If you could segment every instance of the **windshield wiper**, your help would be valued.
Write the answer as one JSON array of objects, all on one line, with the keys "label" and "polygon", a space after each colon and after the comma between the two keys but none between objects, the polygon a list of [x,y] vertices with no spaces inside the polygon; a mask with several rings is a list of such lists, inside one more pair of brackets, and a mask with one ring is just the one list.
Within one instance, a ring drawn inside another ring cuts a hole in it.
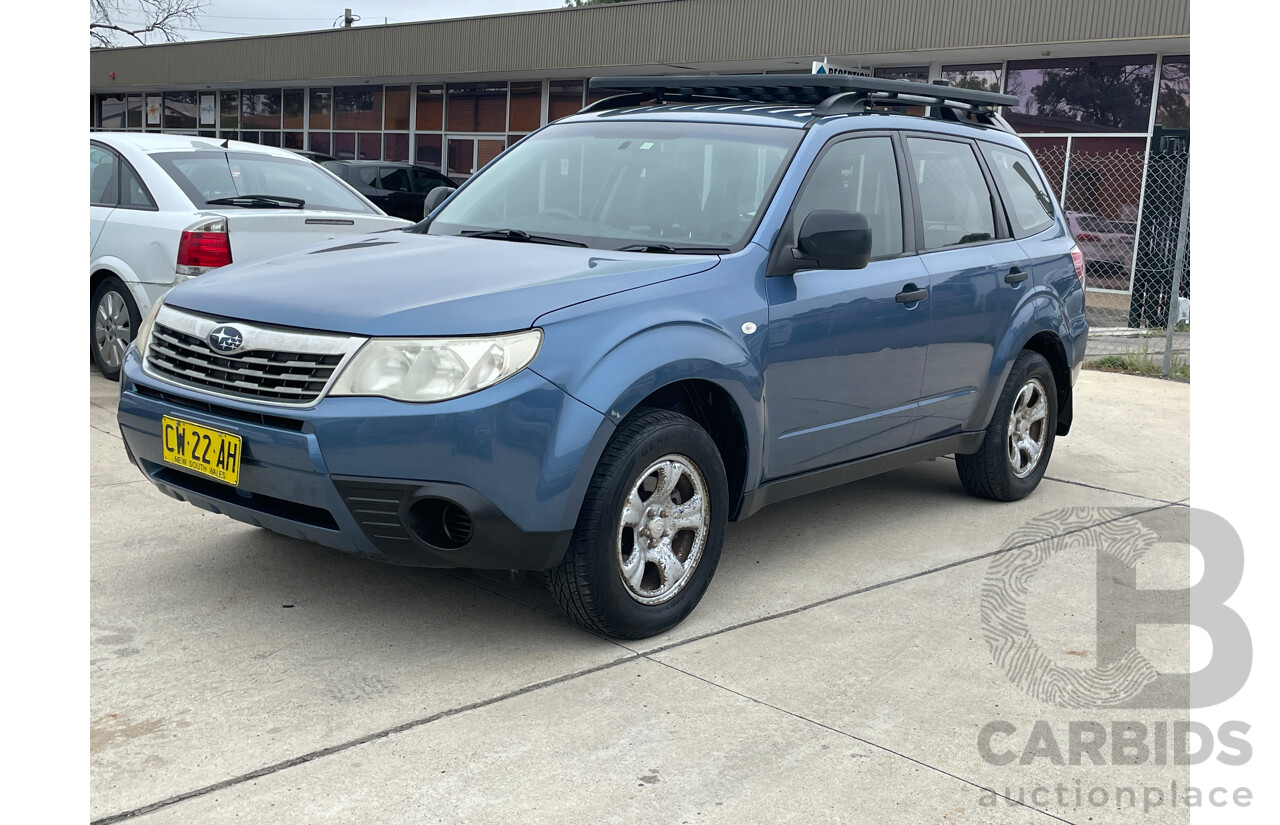
[{"label": "windshield wiper", "polygon": [[731,249],[724,247],[709,247],[687,246],[677,247],[661,243],[639,243],[620,248],[615,251],[626,251],[652,253],[693,254],[718,254],[731,253]]},{"label": "windshield wiper", "polygon": [[207,200],[206,205],[223,205],[240,206],[248,208],[275,208],[282,207],[302,209],[306,202],[302,199],[287,196],[248,194]]},{"label": "windshield wiper", "polygon": [[503,240],[517,242],[534,243],[585,248],[587,244],[552,236],[536,235],[517,229],[493,229],[489,230],[468,230],[458,233],[464,237]]}]

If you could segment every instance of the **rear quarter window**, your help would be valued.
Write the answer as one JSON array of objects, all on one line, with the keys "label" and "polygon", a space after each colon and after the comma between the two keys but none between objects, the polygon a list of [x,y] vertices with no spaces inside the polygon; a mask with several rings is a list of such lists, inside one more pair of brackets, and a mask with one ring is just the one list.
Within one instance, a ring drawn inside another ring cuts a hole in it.
[{"label": "rear quarter window", "polygon": [[1040,232],[1052,225],[1054,214],[1053,203],[1033,161],[1023,152],[990,144],[983,144],[983,150],[993,173],[1002,189],[1007,215],[1015,237],[1021,239]]}]

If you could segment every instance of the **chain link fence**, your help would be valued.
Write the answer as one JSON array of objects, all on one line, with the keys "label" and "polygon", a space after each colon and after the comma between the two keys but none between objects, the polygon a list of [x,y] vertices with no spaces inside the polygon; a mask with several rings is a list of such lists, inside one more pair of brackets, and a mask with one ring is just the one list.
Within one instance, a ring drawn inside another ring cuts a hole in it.
[{"label": "chain link fence", "polygon": [[1086,313],[1091,328],[1086,364],[1189,379],[1190,355],[1189,153],[1186,139],[1155,136],[1148,151],[1126,147],[1101,152],[1076,150],[1070,142],[1033,149],[1051,184],[1061,185],[1057,195],[1086,262]]}]

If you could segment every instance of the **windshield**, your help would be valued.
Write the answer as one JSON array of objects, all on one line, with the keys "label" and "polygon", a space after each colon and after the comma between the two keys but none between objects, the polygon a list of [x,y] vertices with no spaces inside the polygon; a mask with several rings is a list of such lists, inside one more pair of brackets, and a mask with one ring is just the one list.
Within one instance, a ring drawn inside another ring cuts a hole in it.
[{"label": "windshield", "polygon": [[[306,209],[372,213],[371,208],[312,161],[245,152],[186,151],[151,155],[198,208],[214,205],[247,208],[264,208],[274,206],[270,202],[247,200],[245,196],[280,197],[303,203]],[[284,202],[275,205],[290,206]]]},{"label": "windshield", "polygon": [[594,122],[558,124],[529,137],[462,189],[431,223],[428,233],[450,235],[508,231],[574,241],[593,248],[619,249],[649,245],[680,251],[683,247],[729,251],[742,246],[783,170],[784,160],[803,135],[799,129],[699,123],[669,123],[648,121]]}]

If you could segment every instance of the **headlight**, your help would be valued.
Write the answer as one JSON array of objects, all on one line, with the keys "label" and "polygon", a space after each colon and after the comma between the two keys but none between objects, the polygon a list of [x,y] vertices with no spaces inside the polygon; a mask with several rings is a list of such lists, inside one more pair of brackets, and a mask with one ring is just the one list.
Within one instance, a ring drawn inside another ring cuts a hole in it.
[{"label": "headlight", "polygon": [[154,302],[145,317],[139,325],[136,335],[134,339],[140,358],[144,359],[155,319],[163,304],[163,296]]},{"label": "headlight", "polygon": [[379,396],[409,402],[433,402],[462,396],[496,384],[528,366],[538,352],[542,337],[541,329],[496,336],[465,338],[372,339],[365,343],[336,379],[329,395]]}]

